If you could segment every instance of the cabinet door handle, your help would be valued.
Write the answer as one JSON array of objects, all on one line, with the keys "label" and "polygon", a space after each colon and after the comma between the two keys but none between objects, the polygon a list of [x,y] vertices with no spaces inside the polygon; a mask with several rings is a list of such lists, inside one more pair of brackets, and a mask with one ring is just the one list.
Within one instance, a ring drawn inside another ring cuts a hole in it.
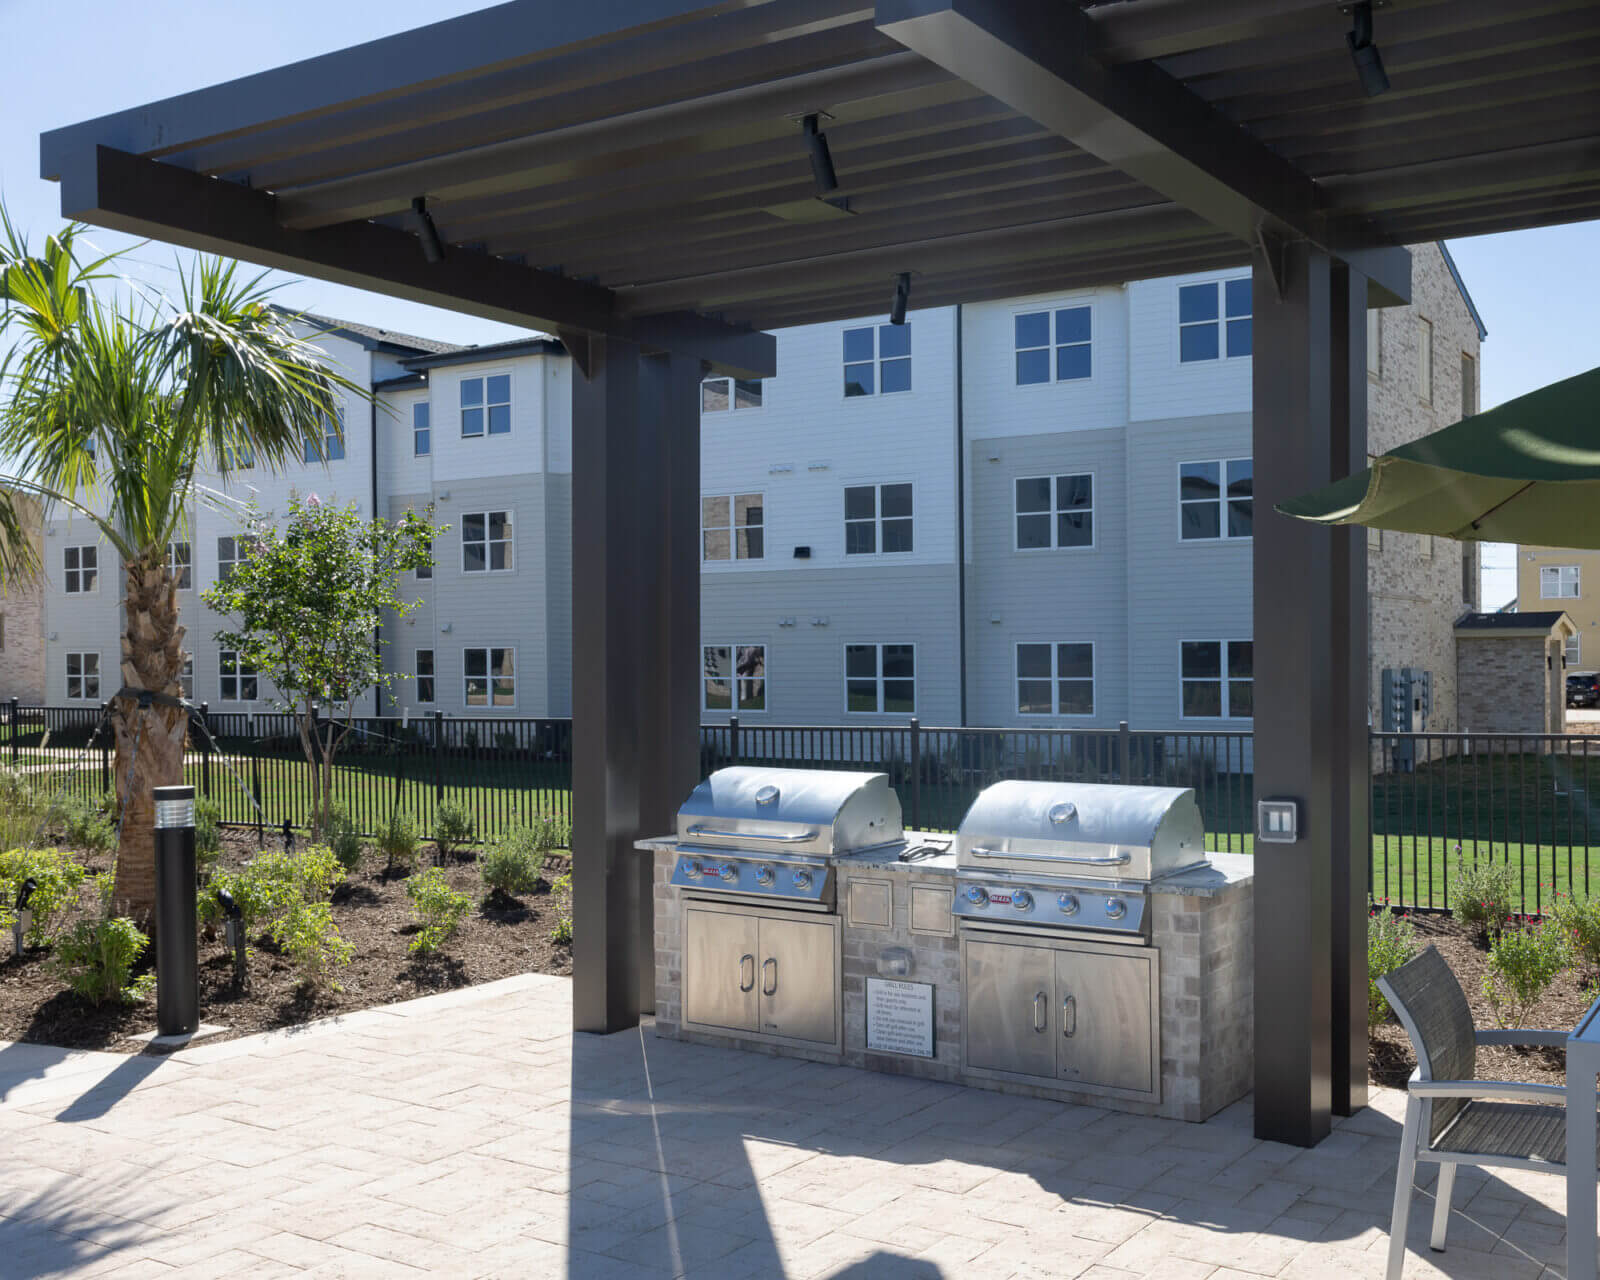
[{"label": "cabinet door handle", "polygon": [[1046,1029],[1047,994],[1041,990],[1034,998],[1034,1030],[1038,1033],[1043,1033]]},{"label": "cabinet door handle", "polygon": [[1077,1016],[1076,996],[1070,994],[1063,1000],[1063,1034],[1065,1038],[1072,1038],[1076,1034]]},{"label": "cabinet door handle", "polygon": [[[755,982],[755,960],[753,954],[745,954],[740,959],[740,991],[747,993],[753,989]],[[748,978],[745,977],[746,965],[748,965]]]},{"label": "cabinet door handle", "polygon": [[762,995],[770,997],[776,993],[778,978],[777,974],[778,968],[776,959],[770,957],[762,962],[763,975],[765,975],[767,968],[771,966],[770,986],[764,976]]}]

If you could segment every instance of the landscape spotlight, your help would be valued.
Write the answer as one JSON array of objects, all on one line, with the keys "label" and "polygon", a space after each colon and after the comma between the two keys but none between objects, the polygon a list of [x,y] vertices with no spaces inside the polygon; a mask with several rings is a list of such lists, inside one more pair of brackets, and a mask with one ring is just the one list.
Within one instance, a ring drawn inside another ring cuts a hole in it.
[{"label": "landscape spotlight", "polygon": [[890,313],[890,324],[902,326],[905,322],[910,290],[910,272],[902,272],[897,275],[893,301]]},{"label": "landscape spotlight", "polygon": [[819,129],[819,115],[809,114],[802,119],[803,134],[807,144],[815,183],[819,193],[824,195],[837,189],[838,183],[826,135]]},{"label": "landscape spotlight", "polygon": [[430,263],[439,263],[445,256],[445,250],[432,218],[426,207],[426,197],[418,196],[412,200],[412,214],[425,260]]},{"label": "landscape spotlight", "polygon": [[1369,0],[1354,5],[1352,12],[1353,28],[1347,35],[1351,55],[1364,91],[1368,97],[1375,97],[1389,90],[1391,86],[1378,49],[1373,40],[1373,5]]}]

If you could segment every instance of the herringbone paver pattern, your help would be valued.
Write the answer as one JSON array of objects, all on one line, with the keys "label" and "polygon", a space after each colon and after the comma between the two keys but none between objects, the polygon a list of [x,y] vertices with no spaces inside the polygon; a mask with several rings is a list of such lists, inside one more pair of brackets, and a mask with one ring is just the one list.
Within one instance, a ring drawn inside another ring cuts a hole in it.
[{"label": "herringbone paver pattern", "polygon": [[[57,1054],[27,1046],[0,1047],[0,1276],[506,1276],[625,1280],[673,1276],[957,1280],[1135,1280],[1357,1279],[1381,1276],[1401,1099],[1389,1091],[1312,1152],[1253,1140],[1247,1102],[1201,1127],[666,1041],[642,1033],[572,1037],[567,980],[534,976],[375,1011],[303,1031],[199,1047],[171,1060]],[[1429,1254],[1424,1238],[1432,1206],[1419,1195],[1407,1277],[1554,1278],[1565,1255],[1560,1182],[1548,1177],[1463,1171],[1447,1254]]]}]

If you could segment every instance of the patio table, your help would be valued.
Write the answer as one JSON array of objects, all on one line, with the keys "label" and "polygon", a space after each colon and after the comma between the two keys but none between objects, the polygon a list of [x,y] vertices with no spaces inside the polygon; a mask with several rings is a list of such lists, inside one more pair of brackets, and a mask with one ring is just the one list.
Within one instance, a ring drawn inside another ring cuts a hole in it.
[{"label": "patio table", "polygon": [[1566,1117],[1568,1280],[1596,1280],[1596,1079],[1600,1072],[1600,999],[1595,1000],[1568,1038],[1566,1058]]}]

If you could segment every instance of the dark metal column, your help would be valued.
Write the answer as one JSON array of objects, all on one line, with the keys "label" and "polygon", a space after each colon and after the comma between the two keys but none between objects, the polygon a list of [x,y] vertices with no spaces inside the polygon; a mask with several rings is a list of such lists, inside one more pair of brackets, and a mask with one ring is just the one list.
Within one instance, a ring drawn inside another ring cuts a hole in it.
[{"label": "dark metal column", "polygon": [[1335,806],[1333,632],[1344,627],[1348,600],[1336,598],[1331,534],[1322,529],[1277,515],[1272,504],[1331,480],[1330,260],[1301,241],[1281,248],[1278,272],[1260,248],[1254,262],[1253,450],[1255,491],[1254,584],[1254,764],[1257,797],[1293,797],[1301,804],[1299,840],[1292,844],[1255,844],[1255,1136],[1310,1147],[1331,1129],[1331,849]]},{"label": "dark metal column", "polygon": [[[1336,801],[1332,814],[1330,919],[1332,949],[1331,1104],[1334,1114],[1349,1115],[1367,1105],[1368,1068],[1366,931],[1370,837],[1369,654],[1366,529],[1351,527],[1332,530],[1332,586],[1335,609],[1330,674],[1333,684],[1333,790]],[[1331,274],[1331,368],[1330,479],[1366,468],[1368,387],[1366,347],[1367,279],[1358,271],[1336,261]]]},{"label": "dark metal column", "polygon": [[639,835],[642,773],[649,766],[637,733],[643,712],[643,688],[652,676],[650,619],[640,600],[641,585],[650,577],[656,538],[645,490],[653,479],[643,474],[645,419],[640,410],[640,353],[632,344],[590,338],[587,376],[573,369],[573,825],[574,1029],[606,1033],[637,1025],[640,1008],[640,885],[633,842]]}]

